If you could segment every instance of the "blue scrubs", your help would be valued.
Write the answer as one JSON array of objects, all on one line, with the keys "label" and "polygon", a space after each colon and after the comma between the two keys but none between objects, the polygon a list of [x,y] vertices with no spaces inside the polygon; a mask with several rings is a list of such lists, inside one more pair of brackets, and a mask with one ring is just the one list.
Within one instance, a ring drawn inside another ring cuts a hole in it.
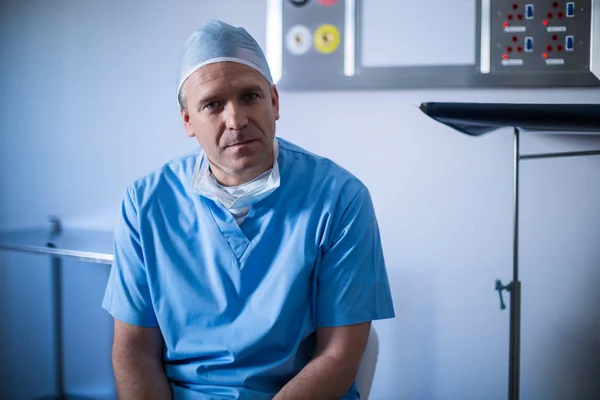
[{"label": "blue scrubs", "polygon": [[[395,317],[375,213],[368,190],[358,179],[328,159],[316,156],[282,139],[278,139],[281,186],[266,198],[253,205],[243,224],[239,226],[229,211],[220,204],[193,193],[189,186],[197,153],[176,159],[129,186],[123,199],[120,222],[115,232],[115,257],[102,306],[115,318],[133,325],[160,328],[165,342],[164,365],[176,399],[270,399],[309,362],[314,350],[314,333],[317,327],[333,327]],[[354,384],[343,399],[359,399]]]}]

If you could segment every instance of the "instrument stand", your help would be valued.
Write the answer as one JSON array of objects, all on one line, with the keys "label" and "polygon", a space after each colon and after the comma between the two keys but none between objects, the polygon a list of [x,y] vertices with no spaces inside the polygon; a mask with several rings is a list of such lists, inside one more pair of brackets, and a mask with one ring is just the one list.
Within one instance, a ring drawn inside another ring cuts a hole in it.
[{"label": "instrument stand", "polygon": [[572,152],[534,154],[520,155],[520,131],[515,126],[514,131],[514,176],[513,181],[514,185],[513,210],[514,208],[513,225],[513,274],[512,281],[504,286],[500,280],[496,280],[495,285],[495,290],[499,292],[501,306],[499,307],[504,310],[506,307],[502,297],[502,293],[505,289],[510,295],[509,373],[509,400],[519,400],[520,376],[520,343],[521,321],[521,283],[519,279],[518,251],[519,235],[519,169],[521,160],[527,160],[569,157],[574,157],[596,155],[600,155],[600,150]]}]

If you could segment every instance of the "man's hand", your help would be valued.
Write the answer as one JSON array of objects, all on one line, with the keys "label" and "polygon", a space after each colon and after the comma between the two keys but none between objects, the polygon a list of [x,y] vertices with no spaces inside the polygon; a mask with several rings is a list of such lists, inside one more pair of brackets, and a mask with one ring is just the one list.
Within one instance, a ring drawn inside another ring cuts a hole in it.
[{"label": "man's hand", "polygon": [[136,399],[153,400],[167,400],[172,398],[171,389],[165,374],[162,362],[163,339],[159,328],[145,328],[131,325],[115,319],[114,324],[114,340],[112,354],[112,358],[118,395],[120,400],[132,400]]},{"label": "man's hand", "polygon": [[355,379],[362,356],[368,339],[371,323],[367,322],[360,324],[329,328],[318,328],[316,334],[316,348],[314,357],[297,376],[293,379],[275,396],[273,400],[338,400],[348,391]]}]

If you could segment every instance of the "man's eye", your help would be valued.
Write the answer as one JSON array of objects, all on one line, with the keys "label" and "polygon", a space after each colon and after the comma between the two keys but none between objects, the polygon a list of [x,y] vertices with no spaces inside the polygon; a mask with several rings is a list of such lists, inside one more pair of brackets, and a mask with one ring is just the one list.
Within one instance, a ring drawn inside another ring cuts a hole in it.
[{"label": "man's eye", "polygon": [[208,103],[207,103],[204,107],[209,110],[212,110],[217,108],[221,104],[217,101],[212,102]]},{"label": "man's eye", "polygon": [[252,101],[258,98],[258,94],[256,93],[250,93],[245,96],[246,100],[251,101]]}]

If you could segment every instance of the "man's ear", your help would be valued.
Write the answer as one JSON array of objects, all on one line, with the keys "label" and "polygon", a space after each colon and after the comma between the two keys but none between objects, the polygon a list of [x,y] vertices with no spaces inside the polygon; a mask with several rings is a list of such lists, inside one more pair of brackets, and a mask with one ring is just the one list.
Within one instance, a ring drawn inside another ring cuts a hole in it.
[{"label": "man's ear", "polygon": [[275,117],[275,120],[279,120],[280,116],[279,111],[279,95],[277,89],[275,85],[273,85],[272,88],[271,92],[272,98],[272,104]]},{"label": "man's ear", "polygon": [[181,109],[180,110],[184,125],[184,128],[186,132],[186,135],[191,138],[195,137],[195,133],[192,125],[190,121],[190,116],[185,110]]}]

